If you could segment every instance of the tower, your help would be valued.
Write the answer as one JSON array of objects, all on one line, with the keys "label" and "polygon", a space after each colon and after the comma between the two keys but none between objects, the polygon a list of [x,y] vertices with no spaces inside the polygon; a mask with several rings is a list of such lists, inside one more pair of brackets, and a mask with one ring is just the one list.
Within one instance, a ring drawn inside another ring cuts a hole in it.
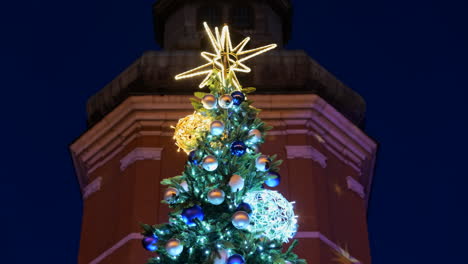
[{"label": "tower", "polygon": [[[167,222],[168,207],[160,203],[163,187],[158,184],[164,178],[176,175],[181,171],[186,160],[186,155],[178,151],[172,139],[172,125],[192,110],[189,100],[197,84],[197,80],[174,81],[173,75],[200,64],[199,51],[208,45],[200,25],[203,20],[216,27],[228,22],[237,37],[251,36],[255,46],[275,42],[281,47],[289,40],[291,28],[291,1],[279,0],[259,1],[204,1],[160,0],[153,6],[155,38],[164,50],[146,52],[123,72],[89,100],[87,106],[89,129],[71,144],[70,148],[83,195],[84,207],[79,259],[79,264],[90,263],[144,263],[148,255],[141,248],[138,223]],[[296,252],[311,263],[338,263],[334,259],[341,258],[343,263],[370,263],[366,218],[366,209],[377,145],[361,129],[364,120],[365,104],[361,97],[334,77],[302,51],[280,49],[252,60],[252,73],[240,78],[242,84],[257,87],[256,95],[250,97],[258,108],[263,109],[261,118],[274,127],[261,150],[264,154],[276,153],[285,161],[281,170],[283,179],[279,189],[288,199],[296,202],[300,228],[295,237],[301,240]]]}]

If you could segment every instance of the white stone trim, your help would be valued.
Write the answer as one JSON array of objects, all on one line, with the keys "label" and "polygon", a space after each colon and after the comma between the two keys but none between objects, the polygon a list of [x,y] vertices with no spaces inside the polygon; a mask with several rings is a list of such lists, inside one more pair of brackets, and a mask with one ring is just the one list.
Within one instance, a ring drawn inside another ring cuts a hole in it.
[{"label": "white stone trim", "polygon": [[136,148],[125,156],[125,157],[120,160],[121,165],[120,167],[121,171],[125,170],[127,167],[133,163],[138,160],[161,160],[161,153],[163,148],[154,148],[138,147],[140,148]]},{"label": "white stone trim", "polygon": [[317,162],[321,165],[322,168],[326,168],[327,165],[326,160],[327,162],[327,157],[311,146],[309,145],[286,145],[287,159],[311,159]]},{"label": "white stone trim", "polygon": [[90,262],[88,263],[91,264],[96,264],[100,262],[108,256],[124,245],[131,240],[140,239],[144,238],[143,237],[141,234],[137,233],[131,233],[119,241],[110,248],[101,254],[96,258]]},{"label": "white stone trim", "polygon": [[360,197],[364,199],[365,198],[365,194],[364,187],[356,180],[352,177],[351,176],[347,176],[346,178],[348,190],[349,189],[353,191],[359,195]]},{"label": "white stone trim", "polygon": [[294,238],[317,238],[342,255],[350,260],[352,263],[357,264],[363,264],[355,258],[350,255],[347,251],[340,247],[338,245],[322,234],[319,232],[315,231],[313,232],[297,232]]},{"label": "white stone trim", "polygon": [[102,177],[99,177],[97,178],[85,187],[84,186],[83,193],[83,199],[87,199],[90,195],[100,190],[102,181]]}]

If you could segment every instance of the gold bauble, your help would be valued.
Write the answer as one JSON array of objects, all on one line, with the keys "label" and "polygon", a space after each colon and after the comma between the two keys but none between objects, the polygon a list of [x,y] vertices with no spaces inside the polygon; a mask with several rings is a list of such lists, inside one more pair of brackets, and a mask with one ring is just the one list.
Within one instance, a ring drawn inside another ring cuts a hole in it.
[{"label": "gold bauble", "polygon": [[204,133],[210,130],[211,120],[207,117],[206,117],[196,112],[179,120],[175,128],[174,138],[178,147],[183,150],[187,153],[196,149],[198,145],[198,140],[202,137]]}]

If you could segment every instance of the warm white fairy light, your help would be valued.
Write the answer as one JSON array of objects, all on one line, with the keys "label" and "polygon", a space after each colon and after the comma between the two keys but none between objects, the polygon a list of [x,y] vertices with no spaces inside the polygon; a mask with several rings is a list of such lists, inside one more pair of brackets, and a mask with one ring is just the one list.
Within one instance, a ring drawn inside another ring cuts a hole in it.
[{"label": "warm white fairy light", "polygon": [[262,190],[258,191],[254,191],[247,193],[244,201],[252,206],[252,213],[250,217],[251,222],[250,231],[262,233],[263,235],[272,240],[280,240],[287,243],[289,239],[292,238],[297,230],[297,218],[294,213],[293,204],[285,199],[281,194],[276,191],[270,190]]},{"label": "warm white fairy light", "polygon": [[216,53],[202,52],[201,56],[209,62],[205,64],[175,76],[176,80],[188,78],[201,75],[206,75],[205,79],[200,83],[199,87],[202,88],[206,85],[214,71],[218,72],[219,79],[223,82],[231,76],[232,84],[239,90],[241,86],[238,80],[235,72],[241,72],[248,73],[252,70],[242,62],[244,62],[254,57],[277,47],[276,43],[249,50],[244,50],[246,45],[250,40],[249,36],[246,38],[233,48],[228,25],[224,26],[220,34],[219,30],[216,26],[214,35],[210,28],[205,21],[203,24],[215,52]]}]

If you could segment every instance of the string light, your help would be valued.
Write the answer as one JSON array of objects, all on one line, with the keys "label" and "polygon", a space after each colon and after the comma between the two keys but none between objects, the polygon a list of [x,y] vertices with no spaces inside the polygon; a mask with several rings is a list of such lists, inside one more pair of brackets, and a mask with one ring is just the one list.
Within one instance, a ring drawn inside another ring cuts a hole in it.
[{"label": "string light", "polygon": [[211,120],[209,118],[202,115],[196,112],[183,118],[179,120],[175,128],[174,138],[176,141],[176,145],[187,153],[197,148],[198,139],[200,139],[203,133],[204,133],[210,129]]},{"label": "string light", "polygon": [[242,62],[244,62],[252,58],[277,47],[276,43],[248,50],[244,50],[245,47],[250,40],[249,36],[241,41],[237,46],[233,48],[228,25],[223,27],[220,34],[218,27],[215,27],[215,35],[211,30],[206,22],[203,23],[206,32],[209,38],[215,53],[205,52],[207,51],[201,52],[201,56],[209,62],[205,64],[175,76],[176,80],[184,79],[202,75],[206,75],[198,87],[202,88],[207,84],[211,76],[215,72],[219,73],[217,75],[223,84],[226,80],[231,79],[233,85],[240,91],[241,86],[238,80],[235,72],[249,73],[252,70]]}]

